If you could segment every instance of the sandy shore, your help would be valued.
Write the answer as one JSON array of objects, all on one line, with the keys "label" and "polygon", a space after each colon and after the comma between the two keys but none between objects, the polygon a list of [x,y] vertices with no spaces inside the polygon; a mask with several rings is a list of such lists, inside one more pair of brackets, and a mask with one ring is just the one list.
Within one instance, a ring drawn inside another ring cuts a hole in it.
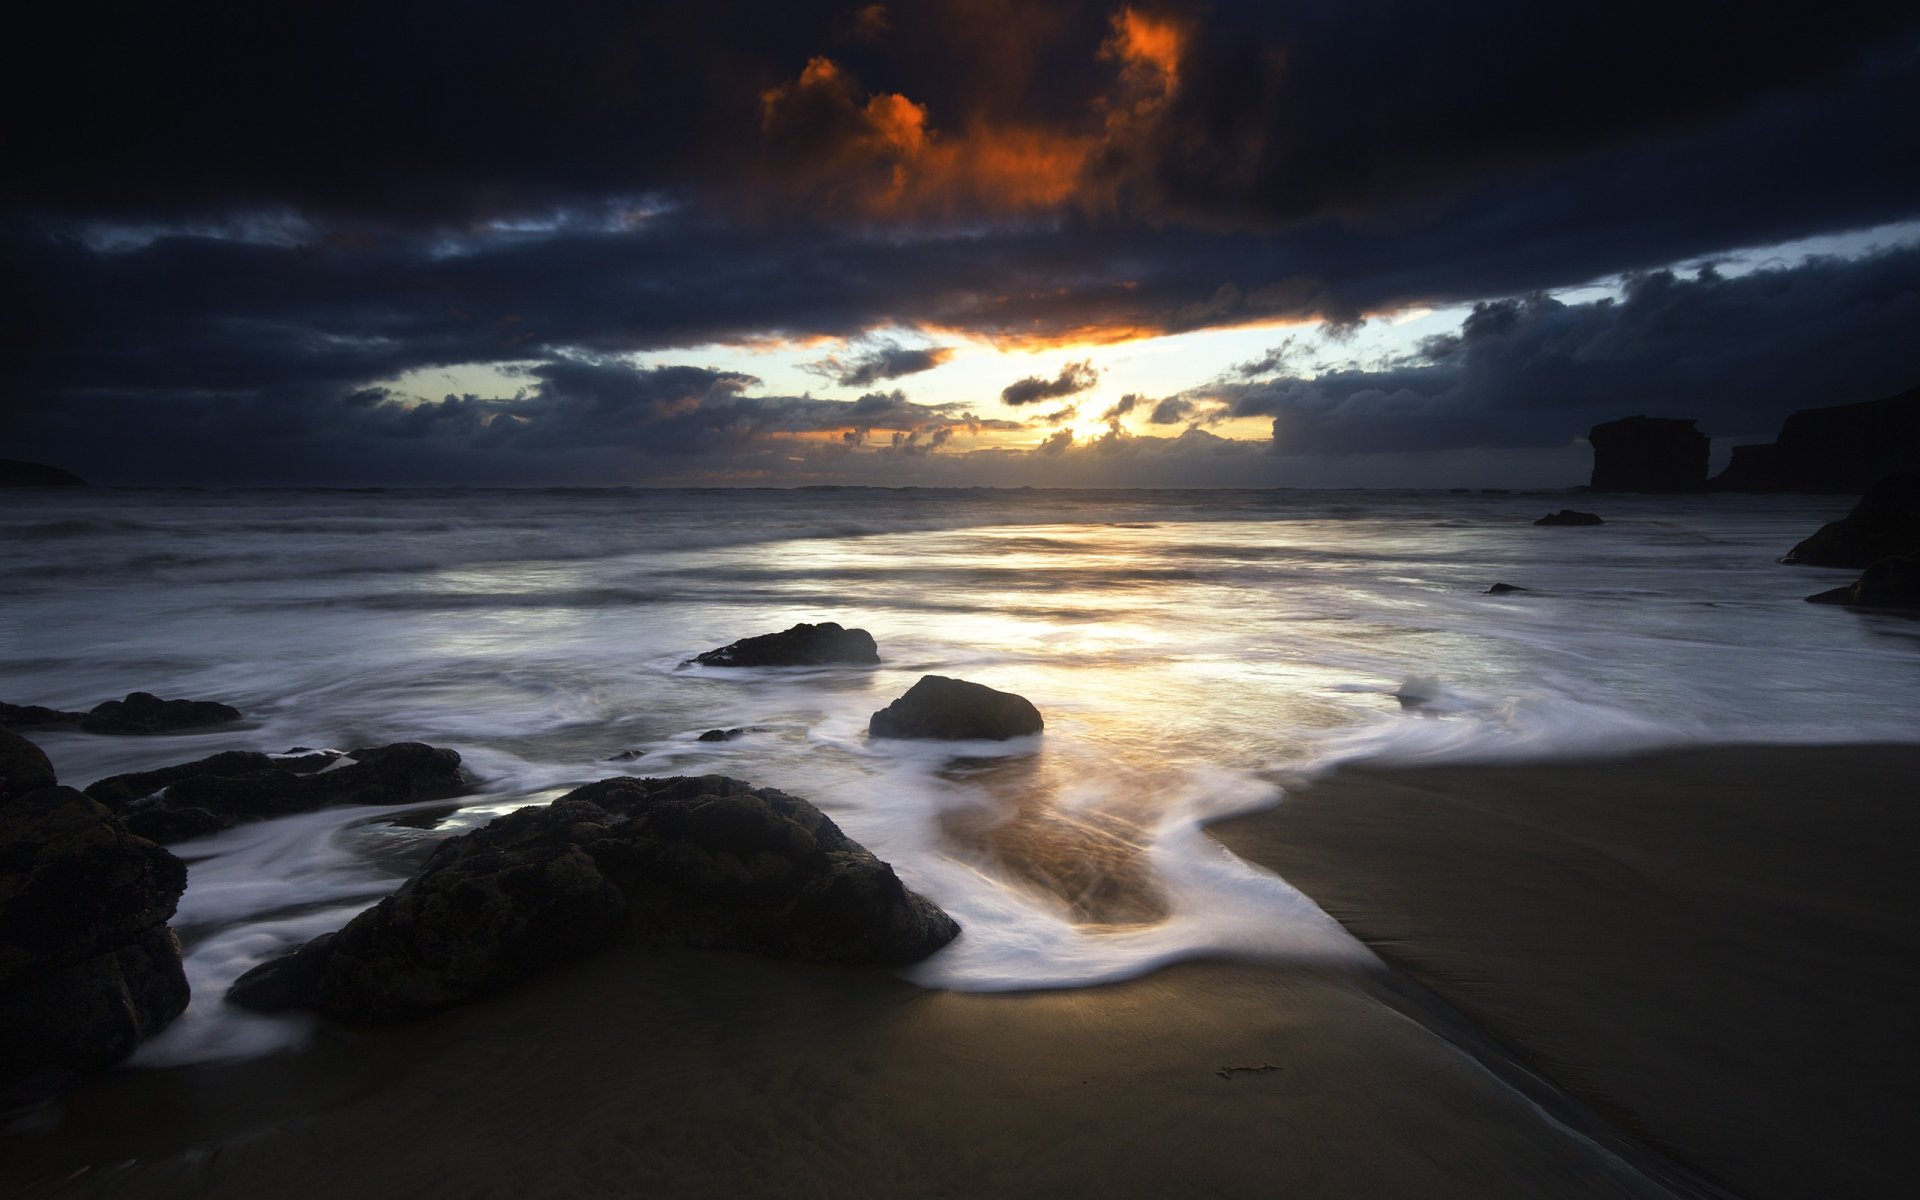
[{"label": "sandy shore", "polygon": [[1218,826],[1214,833],[1239,854],[1277,870],[1348,927],[1561,1087],[1744,1197],[1791,1199],[1904,1195],[1920,1170],[1920,870],[1920,746],[1747,747],[1669,752],[1622,761],[1488,768],[1348,769],[1292,792],[1278,810]]},{"label": "sandy shore", "polygon": [[[1125,1196],[1566,1198],[1725,1195],[1621,1131],[1639,1131],[1745,1196],[1884,1195],[1912,1120],[1913,907],[1897,876],[1919,823],[1907,808],[1920,750],[1845,751],[1714,751],[1598,765],[1340,774],[1220,833],[1240,853],[1275,866],[1472,1019],[1467,1024],[1396,970],[1335,972],[1289,963],[1190,962],[1120,986],[998,996],[926,992],[882,973],[807,967],[723,954],[612,952],[478,1006],[394,1029],[325,1032],[308,1051],[221,1069],[116,1072],[74,1093],[34,1131],[0,1137],[0,1194],[105,1197]],[[1593,1105],[1569,1102],[1501,1062],[1503,1046]]]}]

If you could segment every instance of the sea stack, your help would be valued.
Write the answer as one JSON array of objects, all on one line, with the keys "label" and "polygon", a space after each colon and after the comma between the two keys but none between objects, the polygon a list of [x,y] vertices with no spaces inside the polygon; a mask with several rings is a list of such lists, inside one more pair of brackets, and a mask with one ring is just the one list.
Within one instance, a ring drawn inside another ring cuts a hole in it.
[{"label": "sea stack", "polygon": [[1694,420],[1636,416],[1592,426],[1587,437],[1595,454],[1590,486],[1594,491],[1660,493],[1700,491],[1706,484],[1711,440],[1697,429]]}]

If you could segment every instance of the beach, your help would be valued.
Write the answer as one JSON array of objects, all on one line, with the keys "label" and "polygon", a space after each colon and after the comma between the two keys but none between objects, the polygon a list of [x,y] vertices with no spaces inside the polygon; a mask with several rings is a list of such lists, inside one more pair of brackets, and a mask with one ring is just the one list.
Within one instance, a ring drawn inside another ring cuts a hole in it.
[{"label": "beach", "polygon": [[882,972],[807,967],[728,954],[610,952],[490,1001],[407,1026],[323,1031],[305,1050],[229,1066],[120,1071],[71,1095],[32,1133],[9,1136],[3,1179],[18,1194],[117,1196],[1125,1195],[1516,1197],[1520,1196],[1885,1196],[1908,1174],[1915,1104],[1909,1031],[1919,965],[1904,858],[1919,820],[1909,797],[1920,748],[1698,748],[1610,761],[1406,769],[1348,768],[1295,788],[1278,808],[1216,827],[1225,845],[1288,876],[1382,955],[1384,967],[1352,970],[1255,961],[1189,961],[1125,983],[1061,991],[987,994],[925,990]]}]

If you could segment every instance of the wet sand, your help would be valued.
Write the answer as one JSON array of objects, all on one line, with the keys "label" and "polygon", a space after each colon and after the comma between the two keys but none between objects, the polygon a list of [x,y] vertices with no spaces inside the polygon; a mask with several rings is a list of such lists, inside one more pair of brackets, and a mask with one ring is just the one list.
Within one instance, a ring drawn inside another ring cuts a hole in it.
[{"label": "wet sand", "polygon": [[1920,883],[1920,746],[1744,747],[1670,752],[1617,761],[1530,766],[1347,769],[1291,791],[1279,809],[1217,826],[1214,834],[1239,854],[1278,871],[1389,960],[1425,984],[1538,1071],[1615,1121],[1746,1197],[1791,1199],[1905,1195],[1920,1169]]},{"label": "wet sand", "polygon": [[1404,968],[1342,969],[1283,963],[1193,962],[1123,984],[1071,991],[990,995],[929,992],[880,972],[800,966],[726,954],[611,952],[487,1002],[422,1022],[371,1031],[326,1030],[308,1050],[226,1068],[119,1071],[78,1090],[31,1131],[0,1136],[0,1194],[102,1197],[1030,1197],[1558,1198],[1885,1195],[1912,1120],[1913,898],[1899,873],[1916,831],[1910,795],[1920,750],[1873,748],[1845,751],[1718,751],[1549,767],[1344,772],[1218,832],[1236,851],[1281,870]]}]

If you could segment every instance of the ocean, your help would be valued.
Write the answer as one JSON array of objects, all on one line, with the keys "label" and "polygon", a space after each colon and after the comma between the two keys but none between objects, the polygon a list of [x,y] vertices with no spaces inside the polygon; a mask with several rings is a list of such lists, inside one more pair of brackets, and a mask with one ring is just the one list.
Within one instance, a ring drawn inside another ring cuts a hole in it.
[{"label": "ocean", "polygon": [[[134,1059],[152,1065],[230,1060],[300,1044],[304,1020],[232,1011],[219,996],[239,972],[343,922],[393,888],[439,840],[607,775],[727,774],[809,798],[962,922],[962,938],[908,974],[926,987],[985,990],[1091,986],[1199,955],[1360,962],[1368,953],[1285,881],[1235,858],[1201,832],[1204,822],[1280,802],[1287,783],[1347,762],[1428,763],[1578,757],[1689,743],[1919,741],[1920,623],[1801,602],[1851,573],[1777,566],[1775,558],[1850,504],[1839,498],[1397,492],[846,489],[780,490],[316,491],[48,491],[8,495],[0,509],[0,700],[79,710],[135,690],[230,703],[247,714],[244,728],[145,739],[30,730],[69,785],[230,749],[349,748],[411,739],[457,749],[476,782],[469,797],[396,809],[338,809],[260,823],[174,847],[192,871],[176,924],[186,948],[193,1008]],[[1003,744],[869,742],[866,719],[927,673],[956,676],[1025,695],[1045,714],[1045,733]],[[879,668],[728,670],[689,665],[690,657],[740,638],[825,619],[870,630],[881,649]],[[1534,518],[1569,504],[1601,512],[1599,528],[1535,528]],[[729,741],[698,741],[711,728],[743,730]]]}]

